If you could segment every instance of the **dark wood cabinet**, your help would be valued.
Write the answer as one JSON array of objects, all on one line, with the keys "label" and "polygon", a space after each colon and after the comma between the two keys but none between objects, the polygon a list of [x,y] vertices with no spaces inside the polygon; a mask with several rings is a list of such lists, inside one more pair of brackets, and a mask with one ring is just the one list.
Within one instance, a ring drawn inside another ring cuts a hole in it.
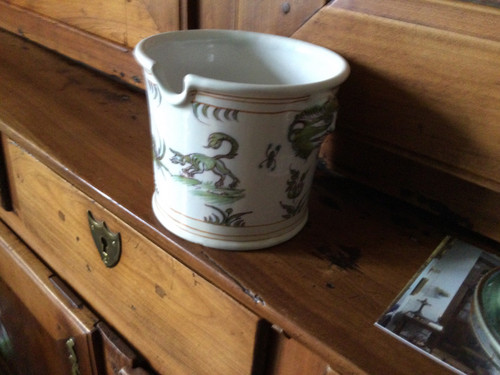
[{"label": "dark wood cabinet", "polygon": [[62,294],[54,280],[57,278],[4,224],[0,224],[0,256],[2,260],[0,268],[0,349],[4,362],[11,370],[12,374],[25,375],[42,375],[95,374],[95,362],[94,341],[96,336],[95,325],[98,319],[82,304],[69,299],[68,295]]}]

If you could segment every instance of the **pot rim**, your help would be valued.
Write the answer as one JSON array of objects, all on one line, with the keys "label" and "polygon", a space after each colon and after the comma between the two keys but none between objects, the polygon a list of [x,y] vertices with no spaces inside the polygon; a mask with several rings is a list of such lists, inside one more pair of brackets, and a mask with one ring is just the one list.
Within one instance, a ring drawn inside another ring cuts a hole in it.
[{"label": "pot rim", "polygon": [[169,42],[204,42],[221,40],[232,41],[236,44],[245,43],[249,45],[278,43],[291,51],[302,51],[309,50],[316,58],[321,55],[330,62],[334,62],[335,66],[330,74],[323,79],[314,80],[304,83],[249,83],[218,79],[190,73],[183,76],[183,89],[179,92],[171,89],[166,82],[156,81],[171,104],[180,104],[184,102],[190,92],[198,90],[207,90],[233,94],[237,93],[242,95],[280,97],[309,94],[335,89],[346,80],[350,73],[349,64],[341,55],[327,48],[308,42],[288,37],[249,31],[214,29],[201,29],[199,30],[190,30],[172,31],[153,35],[140,41],[134,48],[134,55],[137,61],[151,78],[157,76],[161,68],[150,54],[150,49]]}]

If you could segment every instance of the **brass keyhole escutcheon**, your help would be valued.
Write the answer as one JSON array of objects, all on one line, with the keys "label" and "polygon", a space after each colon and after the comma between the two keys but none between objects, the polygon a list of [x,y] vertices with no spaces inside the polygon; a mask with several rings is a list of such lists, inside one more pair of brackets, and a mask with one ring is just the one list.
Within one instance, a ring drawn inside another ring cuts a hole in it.
[{"label": "brass keyhole escutcheon", "polygon": [[105,222],[96,220],[90,211],[88,211],[88,219],[89,225],[93,239],[103,262],[108,267],[114,267],[119,261],[121,253],[121,242],[120,233],[115,233],[109,230]]},{"label": "brass keyhole escutcheon", "polygon": [[80,375],[80,371],[79,367],[78,360],[75,350],[75,342],[74,338],[70,337],[66,342],[66,344],[68,351],[68,358],[71,364],[71,375]]}]

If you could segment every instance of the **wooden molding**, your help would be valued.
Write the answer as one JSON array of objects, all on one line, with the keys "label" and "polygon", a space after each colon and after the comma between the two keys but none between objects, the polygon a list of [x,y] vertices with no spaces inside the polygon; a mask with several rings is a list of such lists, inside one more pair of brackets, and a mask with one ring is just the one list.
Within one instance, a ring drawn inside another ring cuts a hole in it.
[{"label": "wooden molding", "polygon": [[332,7],[384,18],[401,21],[412,24],[425,26],[480,38],[500,42],[500,37],[494,25],[498,25],[500,9],[484,6],[461,1],[437,0],[410,1],[406,0],[386,0],[382,1],[372,0],[336,0]]},{"label": "wooden molding", "polygon": [[[500,214],[493,207],[500,206],[500,108],[498,104],[500,100],[498,60],[500,53],[500,39],[494,31],[500,29],[500,9],[453,1],[426,0],[418,2],[391,0],[386,2],[349,0],[338,0],[323,8],[293,36],[333,49],[346,57],[352,67],[352,74],[340,90],[341,110],[334,142],[324,147],[322,154],[329,164],[348,176],[383,191],[430,209],[429,202],[440,203],[442,209],[466,226],[484,235],[500,241]],[[405,192],[413,192],[411,199]]]},{"label": "wooden molding", "polygon": [[22,36],[70,58],[99,70],[111,76],[115,76],[132,85],[142,87],[142,73],[140,67],[136,64],[129,48],[69,26],[22,8],[4,3],[0,0],[0,27]]}]

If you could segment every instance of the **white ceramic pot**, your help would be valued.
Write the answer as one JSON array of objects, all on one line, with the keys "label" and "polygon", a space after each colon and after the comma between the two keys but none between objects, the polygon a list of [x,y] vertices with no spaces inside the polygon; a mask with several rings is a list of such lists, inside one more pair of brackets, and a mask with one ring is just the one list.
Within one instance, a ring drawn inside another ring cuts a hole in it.
[{"label": "white ceramic pot", "polygon": [[141,41],[135,48],[135,57],[143,68],[146,81],[154,154],[155,193],[153,199],[154,213],[165,227],[182,238],[211,247],[232,250],[245,250],[269,247],[291,238],[305,225],[308,215],[307,204],[319,147],[325,135],[333,130],[337,108],[336,92],[349,73],[348,64],[341,56],[327,49],[294,39],[252,32],[217,30],[194,30],[158,34]]}]

